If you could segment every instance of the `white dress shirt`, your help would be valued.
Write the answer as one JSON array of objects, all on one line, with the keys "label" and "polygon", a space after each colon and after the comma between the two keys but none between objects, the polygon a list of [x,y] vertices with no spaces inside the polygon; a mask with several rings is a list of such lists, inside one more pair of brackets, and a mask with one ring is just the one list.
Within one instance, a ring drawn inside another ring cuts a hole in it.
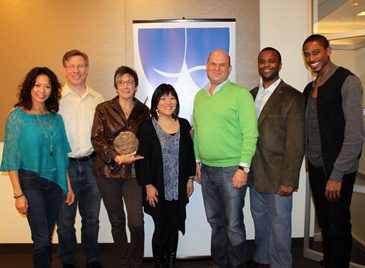
[{"label": "white dress shirt", "polygon": [[62,98],[60,102],[60,107],[59,111],[64,121],[67,137],[72,150],[68,155],[69,157],[78,158],[90,155],[94,151],[91,142],[91,133],[96,105],[104,101],[103,96],[99,93],[86,85],[86,90],[81,98],[74,92],[71,89],[67,83],[63,86],[62,93]]}]

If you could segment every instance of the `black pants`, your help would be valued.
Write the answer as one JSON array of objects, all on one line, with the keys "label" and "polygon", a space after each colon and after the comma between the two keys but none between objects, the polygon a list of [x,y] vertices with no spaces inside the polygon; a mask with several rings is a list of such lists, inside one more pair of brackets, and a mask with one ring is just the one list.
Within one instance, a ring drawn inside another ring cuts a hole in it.
[{"label": "black pants", "polygon": [[154,218],[155,230],[153,236],[152,242],[160,245],[165,244],[167,244],[169,237],[177,236],[178,234],[178,214],[179,212],[178,201],[172,200],[174,201],[168,201],[164,200],[165,210],[163,213],[162,219],[159,218],[157,219]]},{"label": "black pants", "polygon": [[350,257],[351,259],[352,241],[350,216],[350,207],[354,184],[357,172],[346,174],[343,176],[341,189],[340,193],[341,197],[338,201],[330,201],[326,199],[325,194],[326,185],[329,178],[324,175],[323,168],[317,168],[308,163],[309,180],[315,205],[316,213],[319,226],[322,231],[324,258],[324,260],[326,267],[336,267],[340,268],[349,267]]},{"label": "black pants", "polygon": [[[97,184],[102,196],[105,207],[107,211],[112,230],[112,234],[116,250],[122,267],[140,268],[142,266],[144,253],[144,221],[142,207],[142,188],[138,184],[135,178],[126,180],[122,179],[117,179],[98,177],[96,177]],[[128,225],[131,237],[131,242],[129,248],[126,232],[126,218],[124,210],[124,200],[127,211]]]}]

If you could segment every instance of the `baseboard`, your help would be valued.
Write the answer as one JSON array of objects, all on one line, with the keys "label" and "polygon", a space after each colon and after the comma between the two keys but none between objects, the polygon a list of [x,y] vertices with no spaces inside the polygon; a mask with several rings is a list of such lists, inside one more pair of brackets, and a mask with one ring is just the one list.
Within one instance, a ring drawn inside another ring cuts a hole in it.
[{"label": "baseboard", "polygon": [[353,235],[353,243],[354,247],[355,247],[361,251],[361,252],[365,253],[365,241],[364,241],[357,236],[353,234],[352,237]]}]

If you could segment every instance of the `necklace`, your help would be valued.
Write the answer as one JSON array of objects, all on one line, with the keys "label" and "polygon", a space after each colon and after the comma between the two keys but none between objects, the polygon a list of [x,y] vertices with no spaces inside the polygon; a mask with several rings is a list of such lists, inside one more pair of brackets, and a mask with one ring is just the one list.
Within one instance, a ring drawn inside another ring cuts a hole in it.
[{"label": "necklace", "polygon": [[43,114],[44,110],[37,110],[32,108],[30,109],[36,112],[40,112],[38,113]]},{"label": "necklace", "polygon": [[50,156],[53,156],[52,144],[53,138],[53,126],[51,125],[52,126],[51,129],[51,142],[49,142],[48,136],[39,118],[38,114],[36,114],[37,118],[44,133],[46,137],[47,142],[50,150]]}]

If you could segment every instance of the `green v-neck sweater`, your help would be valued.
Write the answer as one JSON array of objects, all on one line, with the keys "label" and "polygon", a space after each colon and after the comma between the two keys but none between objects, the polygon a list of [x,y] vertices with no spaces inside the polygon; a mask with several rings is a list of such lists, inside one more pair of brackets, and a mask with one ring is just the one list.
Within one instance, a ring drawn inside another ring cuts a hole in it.
[{"label": "green v-neck sweater", "polygon": [[254,102],[252,96],[247,89],[238,85],[228,81],[222,88],[210,96],[204,87],[196,94],[194,102],[193,120],[194,134],[194,147],[196,159],[201,160],[203,164],[216,167],[222,167],[238,165],[241,163],[251,164],[252,158],[255,152],[258,135],[257,124],[257,119]]}]

